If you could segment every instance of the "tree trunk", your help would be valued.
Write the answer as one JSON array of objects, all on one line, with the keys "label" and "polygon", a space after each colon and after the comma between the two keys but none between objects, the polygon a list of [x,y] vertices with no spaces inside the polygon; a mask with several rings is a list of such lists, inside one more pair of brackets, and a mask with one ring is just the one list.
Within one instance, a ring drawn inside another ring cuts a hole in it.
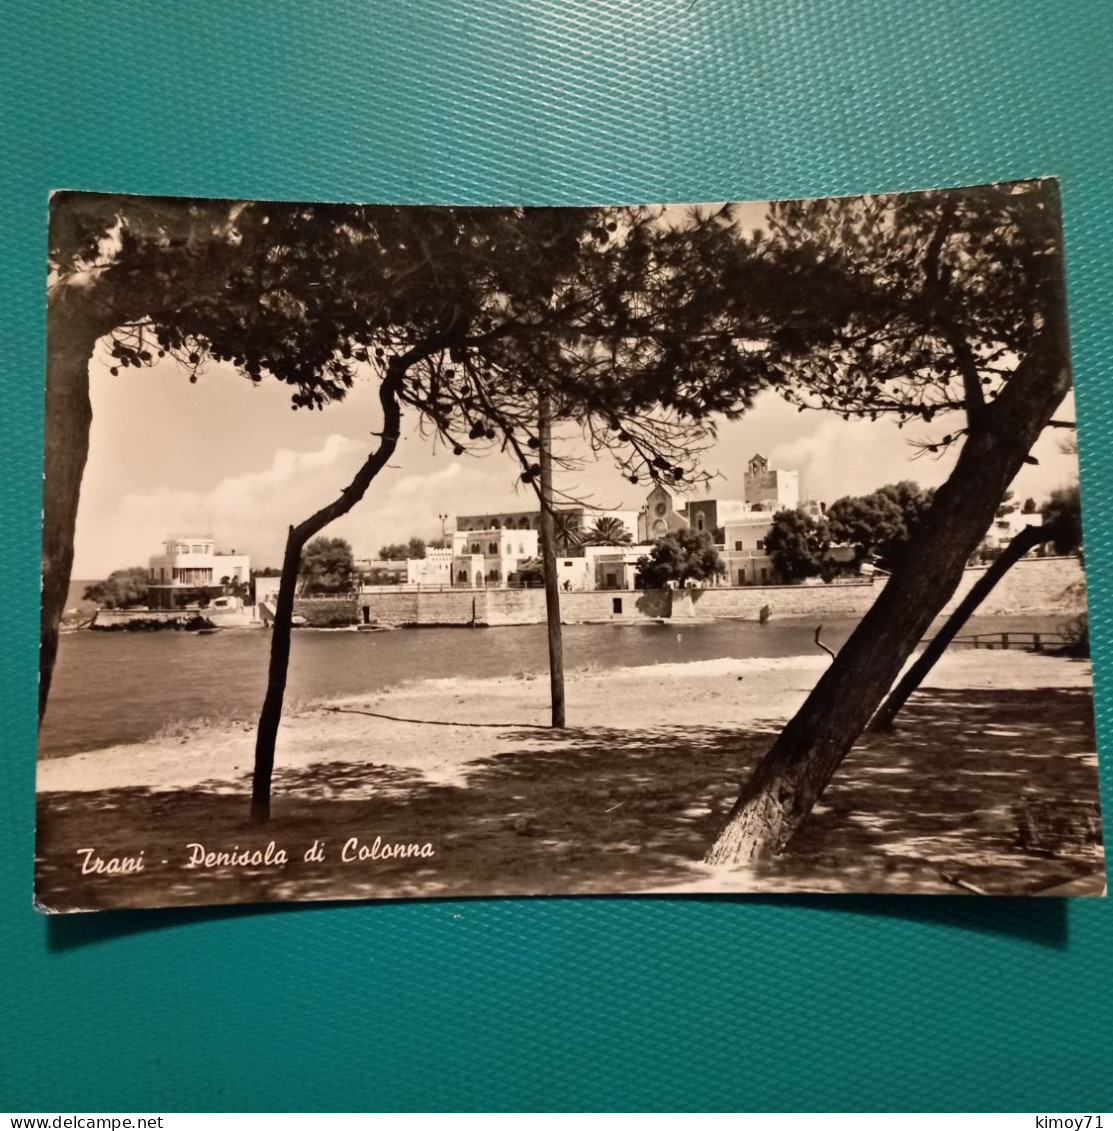
[{"label": "tree trunk", "polygon": [[257,728],[252,788],[251,820],[258,823],[266,822],[270,816],[270,796],[277,737],[287,680],[291,644],[292,618],[302,551],[309,536],[300,536],[297,528],[290,526],[288,533],[273,621],[267,688]]},{"label": "tree trunk", "polygon": [[1000,500],[1071,384],[1065,351],[1065,325],[1054,314],[998,398],[975,415],[952,475],[936,493],[932,505],[901,561],[861,623],[744,785],[724,829],[705,859],[713,865],[738,865],[781,851],[801,824],[881,702],[923,634],[957,588],[966,562],[991,524]]},{"label": "tree trunk", "polygon": [[74,533],[82,477],[88,454],[92,412],[89,391],[88,369],[97,341],[105,331],[80,312],[78,303],[67,304],[56,301],[48,304],[44,434],[42,585],[38,711],[40,727],[44,717],[58,648],[59,628],[67,599],[74,552]]},{"label": "tree trunk", "polygon": [[870,723],[870,731],[891,731],[895,718],[910,695],[919,687],[955,637],[978,607],[1012,566],[1030,550],[1053,537],[1053,533],[1043,526],[1029,526],[1017,534],[1002,553],[972,588],[915,662],[911,665]]},{"label": "tree trunk", "polygon": [[397,446],[401,419],[401,409],[397,396],[407,365],[406,358],[393,363],[379,391],[384,419],[381,444],[368,458],[337,500],[317,512],[304,522],[289,530],[274,618],[267,690],[258,723],[252,784],[251,820],[259,824],[270,819],[271,786],[276,744],[288,674],[293,610],[302,550],[308,541],[333,521],[349,511],[364,495],[371,482],[391,458]]},{"label": "tree trunk", "polygon": [[551,695],[551,725],[555,728],[565,728],[565,697],[559,585],[557,574],[556,536],[553,509],[552,459],[551,452],[551,406],[549,394],[543,390],[539,400],[539,446],[541,523],[540,530],[546,606]]}]

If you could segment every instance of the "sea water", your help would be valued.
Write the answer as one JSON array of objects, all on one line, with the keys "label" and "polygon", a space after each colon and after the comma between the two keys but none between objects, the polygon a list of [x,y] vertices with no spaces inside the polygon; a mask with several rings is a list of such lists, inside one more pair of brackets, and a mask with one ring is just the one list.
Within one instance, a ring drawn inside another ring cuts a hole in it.
[{"label": "sea water", "polygon": [[[184,720],[240,718],[251,724],[258,714],[265,690],[271,633],[262,629],[227,629],[210,636],[178,631],[128,633],[87,630],[63,634],[39,746],[41,757],[56,757],[118,744],[144,741],[169,724]],[[418,628],[379,633],[301,629],[293,633],[286,704],[314,699],[365,694],[407,681],[451,677],[480,678],[547,672],[546,627],[542,625],[486,628]],[[680,623],[566,625],[563,630],[565,670],[635,666],[725,658],[776,657],[816,653],[814,620],[773,620],[765,625],[741,620]],[[1059,631],[1067,618],[973,618],[963,633],[991,631]],[[854,629],[855,617],[824,621],[823,641],[837,650]]]}]

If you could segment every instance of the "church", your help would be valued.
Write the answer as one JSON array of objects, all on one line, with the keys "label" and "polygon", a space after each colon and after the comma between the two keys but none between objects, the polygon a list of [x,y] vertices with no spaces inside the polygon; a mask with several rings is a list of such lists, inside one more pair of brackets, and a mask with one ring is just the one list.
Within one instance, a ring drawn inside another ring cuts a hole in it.
[{"label": "church", "polygon": [[[773,515],[779,511],[801,507],[798,472],[771,467],[767,457],[759,453],[749,459],[743,476],[743,499],[694,499],[677,506],[672,493],[660,483],[654,487],[638,517],[639,542],[649,543],[682,530],[710,533],[727,569],[723,584],[743,586],[776,583],[775,568],[765,548],[765,540],[772,526]],[[813,501],[803,503],[803,510],[817,517],[822,513],[822,505]]]}]

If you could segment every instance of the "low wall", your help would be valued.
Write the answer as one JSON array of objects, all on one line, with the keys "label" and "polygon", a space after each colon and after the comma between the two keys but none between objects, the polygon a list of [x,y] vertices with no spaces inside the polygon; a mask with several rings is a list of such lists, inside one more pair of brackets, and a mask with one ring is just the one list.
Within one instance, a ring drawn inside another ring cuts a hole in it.
[{"label": "low wall", "polygon": [[295,598],[293,611],[295,616],[303,616],[311,627],[336,627],[355,624],[358,618],[357,598],[352,596],[321,598]]},{"label": "low wall", "polygon": [[[600,590],[587,592],[571,592],[561,594],[562,620],[572,624],[598,621],[645,621],[670,617],[676,596],[675,591],[663,590]],[[620,602],[617,610],[614,602]]]},{"label": "low wall", "polygon": [[[1010,569],[978,609],[978,615],[995,615],[1065,613],[1076,613],[1085,609],[1085,586],[1082,565],[1076,557],[1024,558]],[[948,604],[947,611],[955,607],[983,574],[987,567],[966,570],[956,594]]]},{"label": "low wall", "polygon": [[[846,584],[787,586],[723,587],[687,590],[608,590],[561,593],[561,610],[563,623],[617,622],[630,623],[660,619],[757,619],[766,605],[774,617],[856,617],[864,614],[885,586],[882,578]],[[367,607],[369,619],[405,626],[497,626],[535,624],[545,622],[545,591],[538,589],[380,590],[345,599],[352,621],[362,621],[362,609]],[[1073,613],[1084,607],[1083,569],[1075,558],[1032,558],[1017,562],[978,611],[982,615]],[[966,570],[958,590],[944,611],[950,611],[985,572],[985,566]],[[295,610],[316,623],[308,610],[313,606],[334,605],[340,602],[300,601]]]},{"label": "low wall", "polygon": [[[516,589],[400,590],[396,592],[378,590],[361,594],[357,599],[359,620],[365,607],[369,619],[405,626],[466,626],[472,624],[487,626],[521,625],[543,623],[546,619],[544,590],[540,588]],[[561,594],[562,620],[566,623],[584,623],[610,621],[629,622],[669,617],[673,594],[668,591],[609,591],[567,592]]]},{"label": "low wall", "polygon": [[779,618],[803,616],[859,616],[865,613],[883,587],[883,581],[843,584],[795,586],[771,586],[730,588],[720,587],[674,593],[672,616],[676,618],[683,616],[706,618],[741,618],[757,620],[763,607],[768,606],[772,616]]}]

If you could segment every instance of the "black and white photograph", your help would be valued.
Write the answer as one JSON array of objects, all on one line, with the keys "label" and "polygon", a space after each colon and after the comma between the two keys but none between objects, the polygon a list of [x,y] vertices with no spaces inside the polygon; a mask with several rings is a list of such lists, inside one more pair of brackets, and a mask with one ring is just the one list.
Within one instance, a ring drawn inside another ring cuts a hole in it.
[{"label": "black and white photograph", "polygon": [[277,901],[485,896],[788,892],[1102,896],[1106,892],[1059,187],[1052,178],[954,189],[788,201],[576,207],[461,207],[176,198],[56,191],[50,205],[35,900],[42,912]]}]

